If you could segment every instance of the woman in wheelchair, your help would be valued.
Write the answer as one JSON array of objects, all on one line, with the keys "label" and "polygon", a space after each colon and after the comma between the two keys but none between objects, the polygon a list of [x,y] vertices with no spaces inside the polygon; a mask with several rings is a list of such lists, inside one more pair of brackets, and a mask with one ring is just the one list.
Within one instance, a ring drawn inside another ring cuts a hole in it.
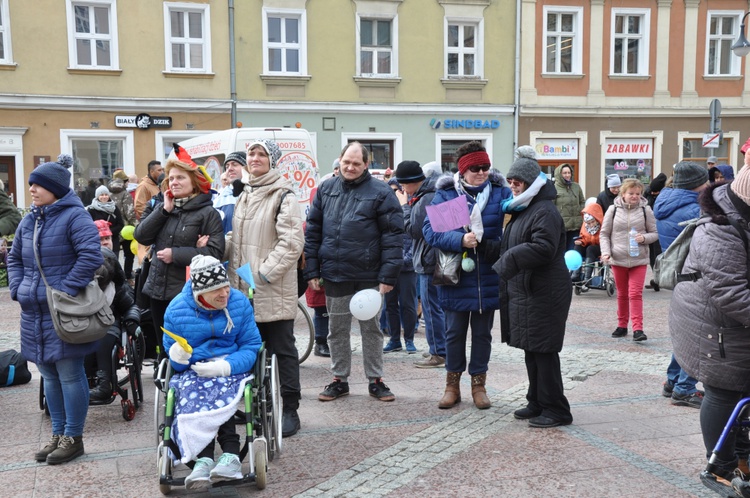
[{"label": "woman in wheelchair", "polygon": [[100,340],[97,352],[86,358],[87,371],[96,371],[96,386],[89,391],[90,404],[103,404],[111,401],[113,397],[113,375],[112,352],[114,348],[121,340],[122,326],[131,335],[135,334],[141,317],[134,301],[133,289],[127,283],[125,274],[116,256],[112,250],[112,233],[109,227],[109,222],[102,220],[95,220],[98,229],[102,246],[101,252],[104,259],[104,264],[97,272],[98,282],[107,297],[116,320],[109,330],[106,336]]},{"label": "woman in wheelchair", "polygon": [[[175,373],[169,381],[176,393],[175,414],[172,430],[181,455],[175,455],[184,463],[196,459],[192,472],[185,479],[185,487],[192,490],[205,488],[214,482],[241,479],[240,440],[232,418],[242,399],[243,389],[262,343],[250,302],[239,290],[231,289],[225,268],[218,260],[210,256],[199,255],[192,258],[190,280],[168,306],[165,315],[165,333],[162,341]],[[215,464],[214,458],[214,439],[217,435],[223,454]]]},{"label": "woman in wheelchair", "polygon": [[591,278],[594,265],[599,259],[601,253],[599,243],[600,231],[603,218],[603,212],[601,206],[594,201],[585,207],[581,212],[583,219],[583,223],[580,230],[580,236],[574,240],[575,250],[579,252],[584,259],[583,272],[583,276],[581,279],[581,269],[575,271],[572,276],[573,283],[582,282],[582,290],[588,290],[587,283]]}]

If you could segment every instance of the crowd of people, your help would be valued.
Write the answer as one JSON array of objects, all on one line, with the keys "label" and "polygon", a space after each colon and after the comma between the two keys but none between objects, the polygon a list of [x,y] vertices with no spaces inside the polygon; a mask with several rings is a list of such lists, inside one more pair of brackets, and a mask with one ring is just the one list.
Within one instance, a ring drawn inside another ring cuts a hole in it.
[{"label": "crowd of people", "polygon": [[[293,184],[277,168],[282,153],[274,140],[259,139],[225,157],[221,191],[212,191],[209,175],[177,144],[164,166],[153,160],[138,186],[120,169],[110,182],[97,187],[85,205],[70,187],[70,156],[38,166],[29,177],[32,209],[18,224],[8,263],[11,297],[21,304],[22,354],[40,368],[52,422],[52,438],[34,457],[50,464],[67,462],[83,454],[83,435],[88,403],[106,400],[113,392],[107,356],[122,327],[148,330],[146,357],[169,359],[187,388],[191,377],[209,377],[236,386],[251,368],[261,342],[277,357],[283,406],[282,434],[290,438],[303,427],[298,412],[302,394],[293,326],[301,294],[315,311],[315,355],[330,357],[332,380],[317,396],[326,403],[348,395],[352,361],[350,302],[362,291],[378,292],[384,304],[380,315],[358,320],[369,396],[392,403],[397,397],[385,383],[384,353],[418,353],[413,334],[423,325],[428,348],[413,366],[446,370],[445,390],[436,407],[449,410],[461,402],[462,373],[476,409],[493,406],[486,389],[496,312],[500,321],[500,341],[523,351],[528,377],[527,404],[515,410],[514,417],[540,429],[571,424],[574,420],[563,386],[560,359],[574,282],[589,282],[594,262],[611,266],[618,295],[612,337],[646,341],[643,307],[644,287],[659,291],[658,281],[645,282],[648,269],[691,220],[700,217],[685,267],[691,278],[680,279],[672,297],[669,320],[674,349],[661,392],[676,405],[699,408],[706,451],[710,454],[735,403],[750,393],[746,337],[750,322],[750,261],[747,243],[750,203],[750,139],[741,149],[746,161],[735,177],[733,168],[682,161],[647,184],[611,173],[598,197],[587,200],[571,164],[561,164],[548,179],[530,146],[519,147],[506,175],[494,168],[483,144],[473,140],[457,149],[455,171],[443,172],[439,164],[404,160],[381,181],[370,174],[370,150],[356,141],[345,145],[330,176],[321,180],[310,199],[309,213],[304,220]],[[108,295],[118,323],[100,342],[73,346],[56,335],[40,277],[43,271],[47,283],[74,296],[95,277]],[[191,490],[238,476],[238,439],[230,419],[213,428],[225,455],[215,462],[213,441],[189,454],[197,462],[186,482]],[[722,479],[731,480],[737,468],[746,473],[750,444],[733,434],[718,457]],[[135,301],[133,247],[123,227],[133,226],[139,262],[149,269],[136,284],[147,305]],[[192,346],[192,354],[161,332],[162,327],[179,329]],[[584,267],[571,273],[566,264],[566,252],[580,251]],[[254,282],[251,299],[241,269],[250,269]],[[447,206],[463,220],[448,227]],[[220,348],[205,330],[219,330]],[[97,377],[90,390],[86,369]],[[124,270],[117,259],[123,249]],[[0,223],[0,233],[13,231]]]}]

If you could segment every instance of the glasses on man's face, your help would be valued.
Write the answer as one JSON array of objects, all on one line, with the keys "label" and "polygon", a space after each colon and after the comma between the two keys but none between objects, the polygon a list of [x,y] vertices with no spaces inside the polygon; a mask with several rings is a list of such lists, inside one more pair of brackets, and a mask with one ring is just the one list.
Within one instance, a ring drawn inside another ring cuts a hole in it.
[{"label": "glasses on man's face", "polygon": [[524,185],[524,182],[520,180],[512,179],[508,179],[508,184],[513,187],[520,187]]},{"label": "glasses on man's face", "polygon": [[491,165],[476,165],[468,167],[469,171],[473,173],[486,172],[490,169]]}]

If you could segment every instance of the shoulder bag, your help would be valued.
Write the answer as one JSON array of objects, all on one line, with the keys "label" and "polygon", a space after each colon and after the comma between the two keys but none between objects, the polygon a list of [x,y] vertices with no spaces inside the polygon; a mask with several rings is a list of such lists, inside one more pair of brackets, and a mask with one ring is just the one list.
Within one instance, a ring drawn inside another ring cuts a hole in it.
[{"label": "shoulder bag", "polygon": [[52,288],[48,283],[42,269],[37,246],[38,226],[38,220],[35,224],[33,241],[35,258],[42,278],[45,284],[47,300],[55,331],[62,341],[73,344],[80,344],[94,342],[105,336],[109,327],[114,324],[114,316],[103,292],[95,280],[88,283],[76,296],[72,296],[60,290]]}]

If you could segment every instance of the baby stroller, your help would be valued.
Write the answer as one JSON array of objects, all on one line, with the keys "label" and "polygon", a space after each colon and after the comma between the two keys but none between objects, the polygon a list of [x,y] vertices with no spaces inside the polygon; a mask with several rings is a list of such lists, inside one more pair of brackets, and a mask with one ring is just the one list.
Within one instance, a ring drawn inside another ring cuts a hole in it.
[{"label": "baby stroller", "polygon": [[705,486],[722,496],[729,498],[741,497],[750,498],[750,482],[739,476],[734,477],[731,482],[731,488],[725,484],[722,483],[723,479],[716,474],[718,474],[716,465],[717,455],[724,445],[729,434],[735,428],[742,429],[736,438],[748,438],[748,430],[750,427],[750,398],[744,398],[737,404],[725,426],[720,437],[715,446],[705,470],[701,472],[700,479]]},{"label": "baby stroller", "polygon": [[583,263],[580,269],[580,274],[584,276],[582,280],[573,282],[574,292],[577,295],[587,292],[591,289],[601,290],[605,290],[608,296],[612,297],[615,293],[615,284],[613,274],[610,265],[602,263],[599,259],[595,261]]},{"label": "baby stroller", "polygon": [[[113,391],[109,399],[97,402],[91,402],[90,406],[101,405],[108,405],[114,402],[118,395],[121,399],[121,410],[123,418],[127,421],[133,420],[138,409],[143,400],[143,389],[141,379],[141,372],[145,342],[139,327],[132,335],[128,333],[125,327],[121,327],[121,340],[113,348],[111,353],[112,369],[111,383]],[[40,379],[39,406],[47,415],[49,413],[44,392],[44,378]],[[89,388],[94,388],[97,381],[96,374],[92,373],[87,375],[89,383]],[[126,388],[129,383],[130,389]]]},{"label": "baby stroller", "polygon": [[[240,462],[248,458],[248,462],[243,464],[243,478],[213,483],[213,487],[244,484],[253,481],[258,489],[265,489],[267,480],[267,462],[273,460],[276,455],[281,453],[282,447],[281,415],[282,406],[278,368],[275,354],[269,357],[263,345],[258,353],[251,377],[244,387],[244,425],[246,433],[245,442],[239,454]],[[157,442],[157,460],[160,492],[165,495],[169,494],[173,486],[184,486],[186,473],[178,478],[175,474],[176,469],[179,473],[181,464],[173,465],[173,455],[179,458],[180,451],[176,441],[172,439],[172,424],[174,420],[176,399],[175,389],[169,386],[169,380],[173,374],[169,359],[163,359],[157,369],[154,416]],[[194,461],[183,466],[192,469]]]}]

